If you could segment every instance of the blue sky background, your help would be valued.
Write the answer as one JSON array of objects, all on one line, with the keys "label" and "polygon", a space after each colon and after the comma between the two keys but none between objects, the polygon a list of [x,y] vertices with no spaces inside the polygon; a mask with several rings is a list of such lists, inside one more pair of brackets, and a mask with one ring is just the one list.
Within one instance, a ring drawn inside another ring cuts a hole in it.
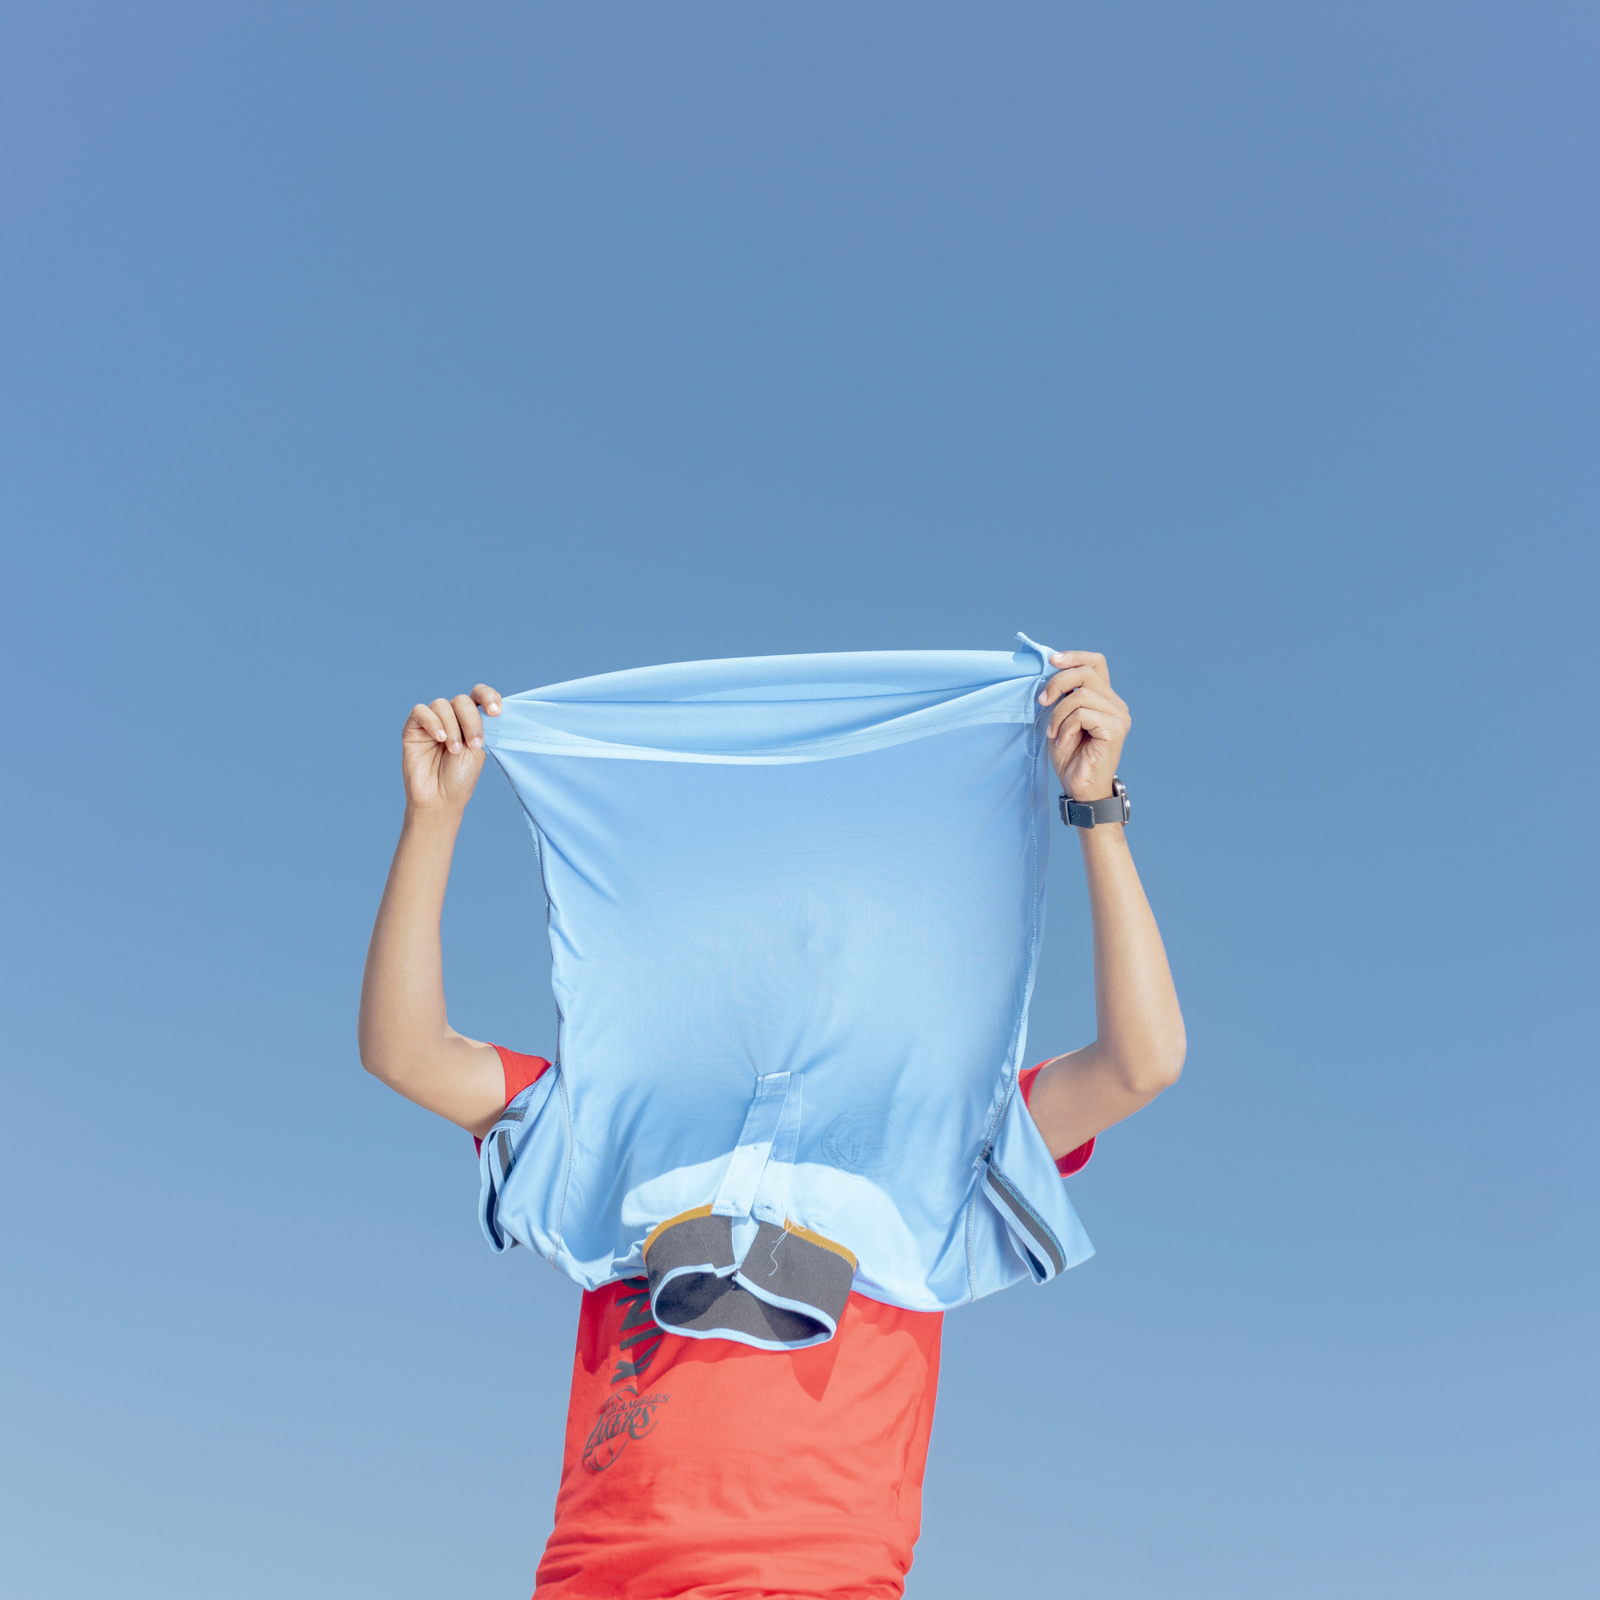
[{"label": "blue sky background", "polygon": [[[1107,653],[1136,723],[1122,770],[1135,798],[1134,846],[1167,937],[1191,1033],[1181,1086],[1105,1140],[1073,1194],[1100,1255],[1063,1281],[951,1314],[913,1600],[1014,1592],[1103,1598],[1592,1595],[1600,1582],[1594,889],[1600,23],[1583,5],[83,6],[53,1],[0,19],[0,477],[9,730],[4,809],[5,1116],[0,1122],[0,1568],[26,1597],[525,1597],[550,1518],[578,1292],[533,1262],[493,1259],[477,1233],[471,1144],[360,1073],[353,1028],[363,949],[401,813],[396,736],[410,703],[486,679],[505,691],[640,663],[734,654],[895,647],[1008,648],[1012,630]],[[468,815],[445,921],[452,1017],[463,1030],[537,1052],[554,1038],[535,862],[508,789],[492,772]],[[1059,834],[1033,1045],[1042,1057],[1093,1032],[1082,871]]]}]

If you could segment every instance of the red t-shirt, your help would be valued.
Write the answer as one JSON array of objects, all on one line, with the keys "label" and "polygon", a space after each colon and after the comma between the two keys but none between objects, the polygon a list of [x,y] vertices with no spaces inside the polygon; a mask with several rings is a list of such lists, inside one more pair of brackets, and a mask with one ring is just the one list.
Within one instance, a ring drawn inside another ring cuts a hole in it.
[{"label": "red t-shirt", "polygon": [[[629,1279],[583,1293],[554,1525],[537,1572],[537,1600],[606,1596],[619,1600],[750,1600],[818,1596],[898,1600],[920,1528],[921,1491],[937,1386],[942,1314],[903,1310],[851,1293],[834,1339],[806,1350],[770,1353],[725,1340],[695,1340],[663,1332],[653,1320],[643,1279]],[[498,1048],[503,1062],[507,1101],[546,1071],[549,1062]],[[1092,1141],[1067,1161],[1086,1162]],[[1026,1097],[1037,1070],[1022,1075]]]}]

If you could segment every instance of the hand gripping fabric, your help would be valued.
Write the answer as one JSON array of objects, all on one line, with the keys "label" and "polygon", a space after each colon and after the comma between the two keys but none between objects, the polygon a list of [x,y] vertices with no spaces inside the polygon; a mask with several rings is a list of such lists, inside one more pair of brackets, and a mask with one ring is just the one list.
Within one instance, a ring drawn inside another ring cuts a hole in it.
[{"label": "hand gripping fabric", "polygon": [[675,1332],[783,1350],[826,1341],[851,1290],[912,1310],[945,1310],[1028,1277],[1043,1283],[1092,1253],[1048,1150],[1016,1090],[1043,919],[1051,792],[1037,696],[1048,674],[1048,651],[1023,637],[1019,652],[905,652],[769,657],[660,666],[583,679],[510,697],[484,734],[528,816],[542,872],[560,1023],[556,1066],[514,1099],[482,1148],[480,1219],[495,1250],[522,1242],[588,1289],[628,1275],[648,1278],[656,1321]]}]

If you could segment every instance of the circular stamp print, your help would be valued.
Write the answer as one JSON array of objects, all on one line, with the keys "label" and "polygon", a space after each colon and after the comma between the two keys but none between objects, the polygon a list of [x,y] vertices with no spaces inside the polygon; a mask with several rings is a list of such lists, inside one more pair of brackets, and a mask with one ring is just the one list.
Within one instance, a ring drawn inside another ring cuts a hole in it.
[{"label": "circular stamp print", "polygon": [[886,1176],[898,1166],[899,1155],[891,1136],[888,1117],[880,1107],[862,1106],[843,1112],[830,1123],[823,1136],[823,1149],[830,1162],[840,1168],[868,1177]]}]

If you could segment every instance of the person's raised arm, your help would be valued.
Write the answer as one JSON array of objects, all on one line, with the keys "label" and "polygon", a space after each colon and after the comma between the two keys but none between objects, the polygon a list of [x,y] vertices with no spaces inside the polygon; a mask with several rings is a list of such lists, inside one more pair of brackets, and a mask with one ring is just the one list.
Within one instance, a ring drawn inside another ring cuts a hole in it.
[{"label": "person's raised arm", "polygon": [[[1034,1084],[1028,1106],[1053,1155],[1059,1158],[1137,1110],[1178,1079],[1187,1049],[1184,1025],[1162,940],[1133,862],[1123,826],[1113,823],[1079,830],[1092,919],[1097,1036],[1092,1044],[1047,1062]],[[1086,652],[1060,652],[1050,658],[1057,671],[1040,699],[1054,708],[1047,725],[1052,761],[1066,794],[1087,802],[1109,796],[1131,720],[1126,704],[1112,690],[1104,656]]]},{"label": "person's raised arm", "polygon": [[406,1097],[479,1135],[486,1133],[504,1106],[504,1075],[494,1046],[462,1036],[448,1025],[443,984],[440,921],[456,834],[485,759],[479,708],[492,717],[500,714],[500,695],[481,683],[469,694],[414,707],[402,733],[402,767],[406,797],[404,821],[371,938],[363,979],[358,1026],[359,1055],[366,1070]]}]

